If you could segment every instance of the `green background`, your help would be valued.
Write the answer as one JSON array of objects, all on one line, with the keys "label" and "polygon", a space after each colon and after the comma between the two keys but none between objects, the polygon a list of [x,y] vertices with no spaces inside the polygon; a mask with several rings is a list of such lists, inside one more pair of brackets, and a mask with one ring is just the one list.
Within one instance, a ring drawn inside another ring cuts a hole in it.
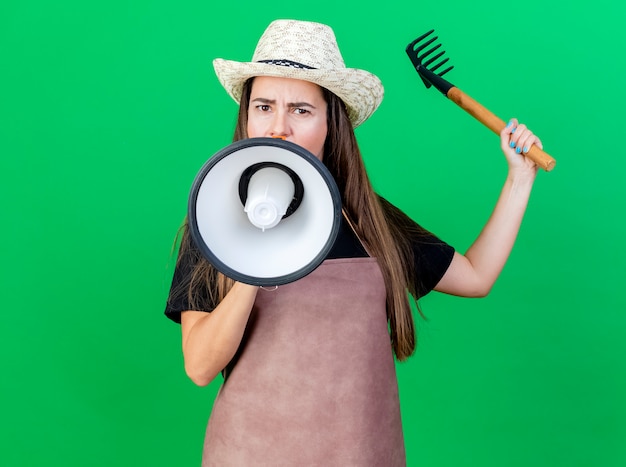
[{"label": "green background", "polygon": [[507,172],[496,136],[438,93],[423,86],[403,50],[410,40],[435,27],[455,68],[448,79],[504,119],[516,116],[535,131],[558,162],[553,172],[539,174],[518,242],[493,292],[486,299],[474,300],[431,294],[421,304],[430,321],[419,324],[420,345],[414,357],[398,367],[409,466],[626,466],[626,342],[624,145],[622,141],[625,3],[619,0],[587,2],[416,2],[247,2],[116,0],[90,2],[23,0],[0,5],[0,194],[1,204],[0,464],[6,466],[198,466],[207,417],[220,381],[199,389],[183,373],[179,327],[162,316],[172,271],[174,235],[184,216],[191,181],[205,160],[230,142],[237,107],[217,83],[210,60],[217,57],[248,61],[261,33],[273,18],[294,18],[327,22],[334,28],[347,65],[375,72],[386,86],[386,97],[378,112],[356,131],[376,189],[462,252],[472,243],[488,216]]}]

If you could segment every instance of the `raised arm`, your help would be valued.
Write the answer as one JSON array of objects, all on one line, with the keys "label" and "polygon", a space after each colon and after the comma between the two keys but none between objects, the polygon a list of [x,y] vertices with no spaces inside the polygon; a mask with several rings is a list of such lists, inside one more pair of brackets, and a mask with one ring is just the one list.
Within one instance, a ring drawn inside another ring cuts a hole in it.
[{"label": "raised arm", "polygon": [[241,342],[245,328],[257,294],[258,287],[236,282],[233,287],[215,309],[210,313],[195,311],[186,311],[181,314],[182,341],[185,369],[188,376],[199,386],[204,386],[210,383],[226,366],[234,356]]},{"label": "raised arm", "polygon": [[502,270],[509,256],[518,233],[537,172],[537,166],[523,155],[534,144],[542,148],[542,142],[524,125],[513,118],[500,134],[501,146],[509,165],[509,172],[493,212],[480,234],[464,255],[456,253],[449,268],[435,289],[441,292],[466,297],[481,297],[488,294]]}]

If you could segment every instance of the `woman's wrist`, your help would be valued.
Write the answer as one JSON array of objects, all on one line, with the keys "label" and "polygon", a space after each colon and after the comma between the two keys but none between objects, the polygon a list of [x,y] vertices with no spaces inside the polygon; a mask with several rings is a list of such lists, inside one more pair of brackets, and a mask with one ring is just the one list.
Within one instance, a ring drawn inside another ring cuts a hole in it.
[{"label": "woman's wrist", "polygon": [[530,188],[534,183],[537,173],[537,166],[533,167],[511,167],[507,175],[507,181],[511,183],[515,187],[526,187]]}]

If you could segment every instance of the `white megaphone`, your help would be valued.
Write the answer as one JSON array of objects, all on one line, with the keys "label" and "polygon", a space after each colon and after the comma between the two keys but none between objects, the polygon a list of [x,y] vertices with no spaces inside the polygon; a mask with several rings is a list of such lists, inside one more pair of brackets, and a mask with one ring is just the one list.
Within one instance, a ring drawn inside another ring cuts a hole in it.
[{"label": "white megaphone", "polygon": [[193,183],[188,203],[188,223],[193,240],[203,255],[216,269],[232,279],[252,285],[265,286],[283,285],[305,276],[319,266],[333,246],[341,221],[341,197],[333,177],[320,160],[307,150],[291,142],[270,138],[251,138],[236,142],[220,150],[207,161],[198,173]]}]

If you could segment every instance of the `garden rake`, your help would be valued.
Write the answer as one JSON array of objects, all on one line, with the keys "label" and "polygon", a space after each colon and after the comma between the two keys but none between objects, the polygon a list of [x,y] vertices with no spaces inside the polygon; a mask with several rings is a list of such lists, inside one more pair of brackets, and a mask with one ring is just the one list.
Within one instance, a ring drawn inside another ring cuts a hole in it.
[{"label": "garden rake", "polygon": [[[437,52],[441,44],[431,45],[437,40],[439,36],[429,37],[435,30],[430,30],[416,39],[407,46],[406,51],[416,70],[427,88],[433,86],[448,98],[498,135],[506,125],[504,121],[452,84],[441,77],[454,67],[450,65],[442,71],[436,72],[448,62],[448,58],[444,58],[437,62],[445,53],[444,51]],[[546,171],[551,171],[557,163],[554,159],[534,144],[525,155]]]}]

